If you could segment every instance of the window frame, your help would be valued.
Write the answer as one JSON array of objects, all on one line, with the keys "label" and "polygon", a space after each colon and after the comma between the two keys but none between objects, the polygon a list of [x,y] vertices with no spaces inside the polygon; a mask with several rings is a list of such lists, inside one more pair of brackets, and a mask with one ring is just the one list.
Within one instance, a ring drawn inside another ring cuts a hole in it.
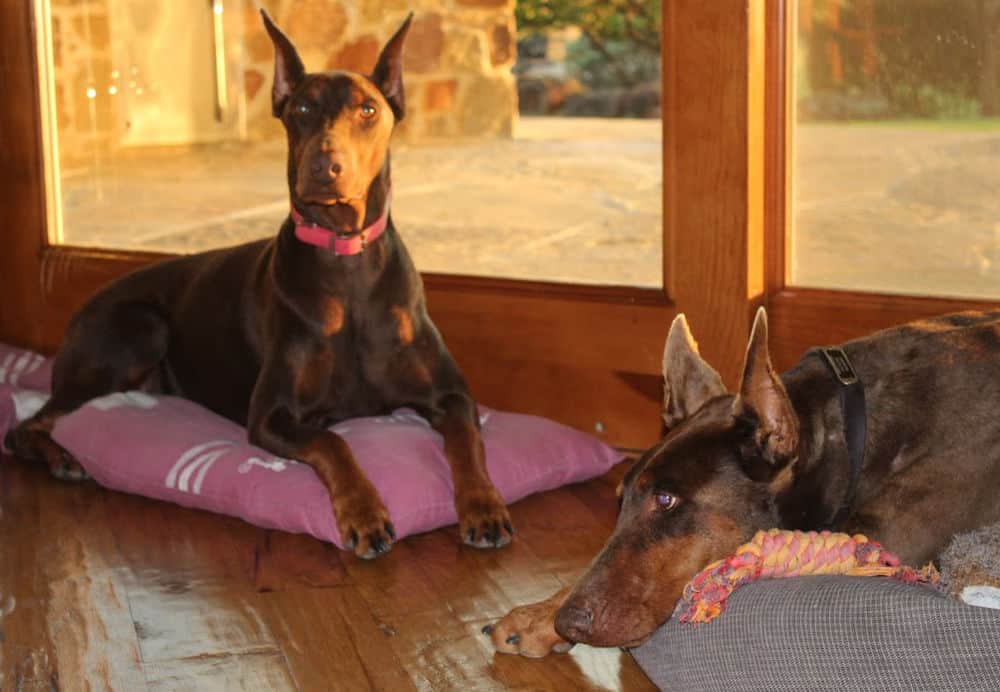
[{"label": "window frame", "polygon": [[[424,275],[429,308],[478,399],[489,405],[545,415],[586,430],[599,431],[611,443],[634,449],[649,445],[660,433],[662,344],[671,320],[680,310],[686,313],[706,357],[733,386],[743,359],[751,312],[763,294],[763,237],[762,126],[764,0],[670,1],[663,3],[663,72],[664,160],[663,287],[659,289],[590,286],[432,274]],[[34,3],[24,0],[0,7],[0,81],[9,86],[0,95],[0,132],[13,133],[1,151],[3,184],[0,188],[0,290],[9,297],[0,308],[0,340],[51,352],[55,350],[73,313],[100,286],[166,255],[48,244]]]},{"label": "window frame", "polygon": [[798,287],[787,281],[787,238],[791,230],[790,206],[792,198],[791,166],[789,158],[792,145],[792,125],[790,94],[793,64],[790,55],[793,43],[793,0],[769,0],[767,7],[767,34],[766,59],[768,76],[766,93],[767,151],[765,156],[766,216],[766,269],[771,352],[776,368],[785,369],[796,363],[804,352],[815,345],[839,343],[905,322],[963,310],[988,310],[1000,307],[998,301]]}]

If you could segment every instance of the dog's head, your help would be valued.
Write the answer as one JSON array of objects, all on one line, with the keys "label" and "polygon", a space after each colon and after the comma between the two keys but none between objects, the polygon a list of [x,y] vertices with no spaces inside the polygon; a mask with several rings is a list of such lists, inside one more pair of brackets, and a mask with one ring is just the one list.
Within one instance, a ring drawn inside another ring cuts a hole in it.
[{"label": "dog's head", "polygon": [[667,339],[664,362],[666,436],[635,463],[619,487],[621,508],[615,531],[556,615],[556,630],[570,641],[602,646],[637,646],[670,616],[688,580],[710,562],[726,556],[760,529],[776,525],[775,492],[785,483],[798,455],[798,421],[783,385],[773,371],[768,354],[766,316],[762,309],[757,315],[748,347],[739,394],[727,394],[719,375],[699,355],[682,314],[674,321]]},{"label": "dog's head", "polygon": [[347,71],[307,73],[294,46],[262,9],[263,21],[275,47],[275,72],[272,93],[272,112],[283,124],[288,136],[288,178],[292,203],[311,220],[333,230],[344,233],[360,231],[365,222],[366,212],[381,213],[388,190],[388,146],[393,127],[404,117],[405,107],[402,74],[402,47],[413,15],[409,15],[382,50],[371,74],[367,76]]}]

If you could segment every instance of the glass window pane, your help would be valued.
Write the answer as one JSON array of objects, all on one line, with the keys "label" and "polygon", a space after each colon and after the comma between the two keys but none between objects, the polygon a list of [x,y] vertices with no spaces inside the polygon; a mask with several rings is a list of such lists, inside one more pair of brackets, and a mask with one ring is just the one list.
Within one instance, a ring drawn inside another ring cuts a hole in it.
[{"label": "glass window pane", "polygon": [[789,259],[789,283],[799,286],[965,297],[1000,297],[1000,3],[996,0],[798,0],[794,58],[793,205]]},{"label": "glass window pane", "polygon": [[[407,112],[393,143],[394,221],[421,270],[597,284],[662,286],[661,125],[659,114],[659,0],[630,0],[626,14],[614,2],[597,9],[587,0],[561,2],[553,15],[547,1],[460,0],[451,4],[418,6],[404,53]],[[163,2],[156,0],[41,0],[51,37],[41,73],[51,97],[50,168],[55,172],[51,195],[62,219],[52,230],[53,241],[74,245],[190,253],[273,235],[288,213],[285,134],[271,114],[272,48],[253,2],[238,0]],[[344,68],[369,73],[383,43],[405,17],[409,9],[389,0],[355,3],[336,0],[269,0],[263,4],[296,45],[309,70]]]}]

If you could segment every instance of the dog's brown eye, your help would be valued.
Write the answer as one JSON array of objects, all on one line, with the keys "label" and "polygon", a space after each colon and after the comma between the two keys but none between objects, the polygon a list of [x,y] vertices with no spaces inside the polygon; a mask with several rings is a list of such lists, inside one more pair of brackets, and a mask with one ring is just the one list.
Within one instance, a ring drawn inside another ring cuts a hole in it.
[{"label": "dog's brown eye", "polygon": [[308,115],[311,111],[311,105],[305,102],[300,102],[296,107],[296,113],[299,115]]},{"label": "dog's brown eye", "polygon": [[374,117],[377,113],[377,109],[374,103],[370,101],[367,101],[361,105],[360,110],[361,116],[367,119]]},{"label": "dog's brown eye", "polygon": [[678,499],[673,495],[665,492],[655,493],[655,498],[658,508],[665,511],[673,509],[677,505]]}]

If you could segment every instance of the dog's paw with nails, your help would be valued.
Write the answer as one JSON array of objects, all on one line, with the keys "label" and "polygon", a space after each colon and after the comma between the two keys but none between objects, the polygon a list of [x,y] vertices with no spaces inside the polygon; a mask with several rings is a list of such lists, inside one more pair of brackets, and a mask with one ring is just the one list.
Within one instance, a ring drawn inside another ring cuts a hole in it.
[{"label": "dog's paw with nails", "polygon": [[396,532],[387,510],[381,500],[373,490],[371,495],[355,493],[350,497],[335,503],[334,511],[345,547],[353,552],[358,557],[364,559],[373,559],[390,551],[396,539]]},{"label": "dog's paw with nails", "polygon": [[460,536],[465,544],[478,548],[499,548],[507,545],[513,540],[514,528],[507,509],[500,495],[493,486],[486,486],[475,491],[462,493],[456,500],[459,523]]},{"label": "dog's paw with nails", "polygon": [[530,658],[541,658],[553,652],[562,653],[569,651],[573,645],[558,634],[555,629],[555,614],[562,604],[569,591],[569,587],[558,592],[548,599],[540,602],[515,608],[497,622],[483,627],[481,632],[489,637],[496,651],[500,653],[514,654]]}]

